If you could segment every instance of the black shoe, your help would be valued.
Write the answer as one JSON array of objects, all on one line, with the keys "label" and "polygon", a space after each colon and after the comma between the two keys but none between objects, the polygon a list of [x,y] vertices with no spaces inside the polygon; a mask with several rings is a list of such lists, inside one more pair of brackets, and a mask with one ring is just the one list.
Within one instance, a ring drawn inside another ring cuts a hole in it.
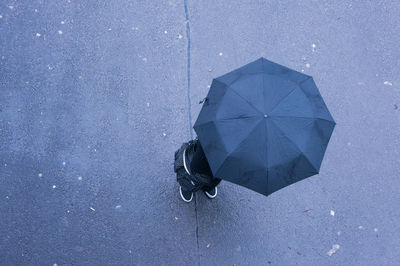
[{"label": "black shoe", "polygon": [[181,186],[180,187],[180,195],[183,200],[183,201],[187,202],[191,202],[193,198],[193,193],[190,191],[183,190]]},{"label": "black shoe", "polygon": [[209,199],[213,199],[214,198],[217,196],[217,187],[213,187],[215,188],[212,188],[208,190],[204,190],[204,192]]}]

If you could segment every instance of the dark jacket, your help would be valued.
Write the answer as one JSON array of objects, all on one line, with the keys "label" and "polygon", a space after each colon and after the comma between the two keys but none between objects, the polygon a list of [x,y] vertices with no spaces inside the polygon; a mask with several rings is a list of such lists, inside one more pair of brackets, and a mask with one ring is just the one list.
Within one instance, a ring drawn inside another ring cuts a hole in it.
[{"label": "dark jacket", "polygon": [[[200,189],[206,189],[217,186],[221,180],[213,176],[207,160],[203,150],[197,137],[195,139],[183,144],[175,153],[174,160],[174,171],[177,175],[177,180],[180,185],[186,190],[194,192]],[[186,166],[187,170],[185,169],[183,159],[184,154],[185,158]]]}]

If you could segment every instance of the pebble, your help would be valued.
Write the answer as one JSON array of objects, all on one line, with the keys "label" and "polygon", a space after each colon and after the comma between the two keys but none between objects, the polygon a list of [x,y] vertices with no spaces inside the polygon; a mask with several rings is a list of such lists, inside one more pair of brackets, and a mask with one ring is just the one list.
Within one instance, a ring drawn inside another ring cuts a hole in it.
[{"label": "pebble", "polygon": [[332,256],[340,247],[341,246],[337,244],[333,244],[335,245],[332,245],[332,247],[327,253],[328,256]]}]

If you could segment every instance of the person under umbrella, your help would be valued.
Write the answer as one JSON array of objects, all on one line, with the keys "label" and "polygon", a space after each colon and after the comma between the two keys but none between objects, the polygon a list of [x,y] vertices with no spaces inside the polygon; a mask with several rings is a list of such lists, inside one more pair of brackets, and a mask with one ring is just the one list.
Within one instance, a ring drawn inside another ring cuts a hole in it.
[{"label": "person under umbrella", "polygon": [[[319,173],[323,157],[336,124],[329,111],[312,77],[265,59],[261,58],[215,79],[214,78],[198,117],[193,127],[198,137],[193,141],[183,145],[175,154],[175,167],[178,181],[181,185],[181,194],[184,199],[185,189],[213,188],[215,178],[225,180],[247,188],[266,196],[292,184]],[[191,163],[186,163],[187,158]]]},{"label": "person under umbrella", "polygon": [[199,141],[198,136],[194,139],[182,144],[180,148],[175,153],[175,158],[174,171],[177,175],[177,180],[180,186],[179,191],[180,191],[180,195],[183,201],[188,202],[192,201],[194,192],[202,190],[209,199],[215,198],[217,194],[217,186],[222,180],[213,176],[213,175],[202,147]]}]

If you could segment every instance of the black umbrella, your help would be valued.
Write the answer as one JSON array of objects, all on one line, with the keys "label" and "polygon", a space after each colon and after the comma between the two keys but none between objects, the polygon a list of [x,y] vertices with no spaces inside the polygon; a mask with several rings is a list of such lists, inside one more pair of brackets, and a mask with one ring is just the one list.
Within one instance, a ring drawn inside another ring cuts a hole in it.
[{"label": "black umbrella", "polygon": [[262,194],[268,195],[286,186],[318,173],[324,154],[335,124],[316,86],[312,77],[267,60],[261,58],[240,68],[213,80],[212,84],[194,127],[209,163],[214,176],[246,187]]}]

